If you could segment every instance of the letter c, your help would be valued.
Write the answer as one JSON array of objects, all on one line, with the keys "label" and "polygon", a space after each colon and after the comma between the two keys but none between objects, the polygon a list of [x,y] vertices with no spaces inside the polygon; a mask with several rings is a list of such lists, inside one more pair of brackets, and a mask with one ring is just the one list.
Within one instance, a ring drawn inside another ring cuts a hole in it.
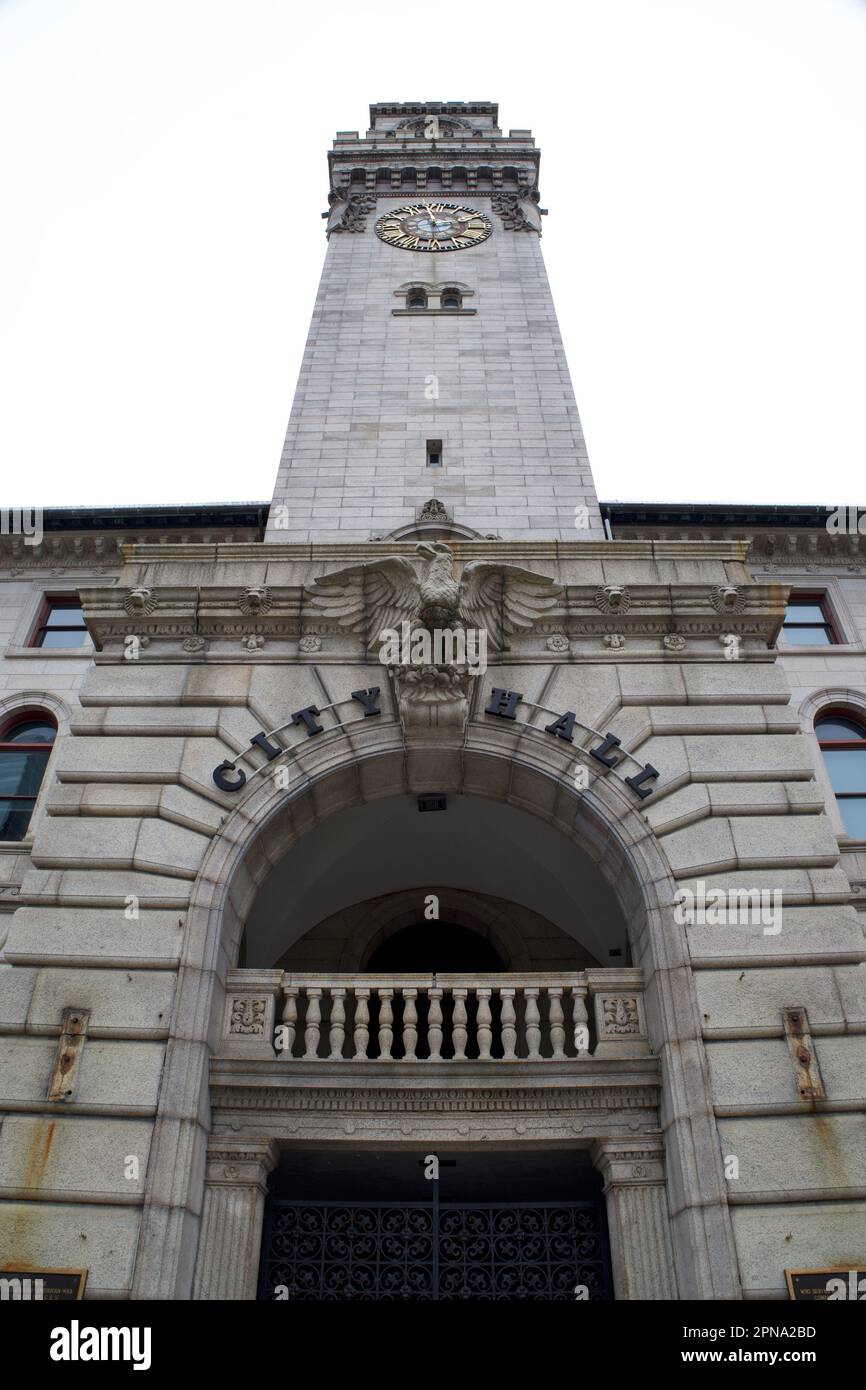
[{"label": "letter c", "polygon": [[[246,781],[246,774],[242,769],[236,768],[230,760],[225,760],[213,770],[212,778],[214,782],[219,789],[226,792],[237,792],[243,787]],[[226,774],[230,771],[235,773],[237,780],[231,781]]]}]

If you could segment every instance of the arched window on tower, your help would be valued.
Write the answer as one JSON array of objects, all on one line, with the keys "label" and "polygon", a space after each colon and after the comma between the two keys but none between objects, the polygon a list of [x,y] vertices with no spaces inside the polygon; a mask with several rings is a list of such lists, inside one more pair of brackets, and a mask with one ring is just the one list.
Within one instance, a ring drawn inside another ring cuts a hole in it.
[{"label": "arched window on tower", "polygon": [[0,841],[20,841],[25,838],[57,731],[55,720],[43,711],[32,711],[14,716],[0,726]]},{"label": "arched window on tower", "polygon": [[457,310],[462,309],[462,296],[460,291],[455,287],[445,287],[441,293],[440,302],[442,309]]},{"label": "arched window on tower", "polygon": [[853,838],[866,839],[866,724],[847,710],[827,710],[818,715],[815,722],[815,730],[846,831]]},{"label": "arched window on tower", "polygon": [[415,287],[408,290],[406,304],[407,309],[426,309],[428,304],[427,292],[423,288]]}]

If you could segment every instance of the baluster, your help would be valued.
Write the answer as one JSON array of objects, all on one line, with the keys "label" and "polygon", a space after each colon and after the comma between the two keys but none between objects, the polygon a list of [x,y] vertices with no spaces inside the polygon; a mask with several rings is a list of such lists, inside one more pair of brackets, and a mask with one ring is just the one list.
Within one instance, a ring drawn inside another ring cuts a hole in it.
[{"label": "baluster", "polygon": [[428,992],[429,1005],[428,1020],[428,1038],[429,1058],[430,1062],[441,1060],[441,1049],[443,1037],[443,1019],[442,1004],[443,990],[439,988],[431,988]]},{"label": "baluster", "polygon": [[355,1060],[366,1060],[368,1055],[369,1033],[369,1005],[370,989],[363,987],[354,987],[355,1003],[354,1030]]},{"label": "baluster", "polygon": [[383,1061],[392,1060],[391,1050],[393,1039],[393,1011],[391,1002],[394,991],[390,988],[378,988],[377,991],[380,1002],[379,1031],[378,1033],[380,1053],[379,1060]]},{"label": "baluster", "polygon": [[331,997],[330,1034],[330,1060],[342,1060],[345,1037],[345,988],[332,988],[330,989]]},{"label": "baluster", "polygon": [[501,1024],[503,1055],[502,1061],[514,1061],[516,1056],[516,1044],[517,1034],[515,1005],[514,1001],[515,988],[504,987],[499,990],[501,1001]]},{"label": "baluster", "polygon": [[280,1050],[280,1056],[285,1060],[293,1060],[293,1049],[297,1030],[298,996],[298,988],[294,986],[284,986],[285,1001],[282,1013],[282,1023],[285,1028],[285,1047]]},{"label": "baluster", "polygon": [[409,1061],[417,1060],[416,1053],[416,1047],[418,1038],[416,1001],[417,990],[413,988],[403,989],[404,1008],[403,1019],[403,1034],[404,1060]]},{"label": "baluster", "polygon": [[528,1051],[528,1060],[540,1060],[540,1045],[541,1037],[540,1016],[538,1002],[539,987],[535,986],[524,987],[525,1009],[525,1028]]},{"label": "baluster", "polygon": [[304,1060],[316,1060],[320,1036],[321,1008],[320,999],[322,992],[321,987],[307,987],[307,1007],[305,1029],[305,1041],[306,1049],[304,1055]]},{"label": "baluster", "polygon": [[454,1055],[454,1060],[465,1060],[465,1050],[468,1036],[467,1021],[467,1010],[466,1001],[468,992],[466,988],[456,987],[452,990],[454,1002],[452,1028]]},{"label": "baluster", "polygon": [[565,1060],[564,1046],[565,1036],[564,1017],[562,1003],[562,987],[548,987],[550,1037],[552,1048],[552,1060]]},{"label": "baluster", "polygon": [[477,1034],[479,1054],[479,1060],[489,1060],[491,1055],[492,1029],[492,1017],[490,1001],[491,995],[491,989],[486,987],[478,987],[476,993],[478,1002],[477,1017]]},{"label": "baluster", "polygon": [[574,1042],[577,1058],[589,1057],[589,1043],[588,1016],[585,1000],[587,989],[585,985],[572,985]]}]

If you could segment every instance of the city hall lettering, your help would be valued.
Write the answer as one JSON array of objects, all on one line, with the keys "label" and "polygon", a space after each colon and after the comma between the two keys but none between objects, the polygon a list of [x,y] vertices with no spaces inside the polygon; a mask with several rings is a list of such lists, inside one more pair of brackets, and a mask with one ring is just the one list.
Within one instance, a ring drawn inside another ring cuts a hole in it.
[{"label": "city hall lettering", "polygon": [[[542,726],[543,733],[570,743],[574,743],[574,730],[578,725],[588,733],[602,740],[598,746],[585,750],[606,772],[617,768],[622,760],[632,756],[621,750],[621,740],[611,733],[603,735],[581,723],[574,711],[567,711],[551,722]],[[293,727],[303,727],[308,738],[325,732],[325,727],[318,721],[324,710],[315,705],[308,705],[294,712],[283,726],[268,732],[260,731],[250,738],[250,744],[264,754],[269,763],[290,750],[272,741],[276,735]],[[521,693],[493,686],[484,713],[505,720],[517,720],[516,709],[523,700]],[[225,760],[212,770],[213,781],[222,792],[238,792],[246,785],[248,775],[236,765],[238,760]],[[651,795],[654,783],[661,774],[649,763],[644,765],[637,763],[639,771],[622,779],[640,801]],[[379,715],[380,688],[373,687],[368,689],[353,691],[350,698],[362,705],[365,717]],[[523,725],[531,730],[533,726]]]}]

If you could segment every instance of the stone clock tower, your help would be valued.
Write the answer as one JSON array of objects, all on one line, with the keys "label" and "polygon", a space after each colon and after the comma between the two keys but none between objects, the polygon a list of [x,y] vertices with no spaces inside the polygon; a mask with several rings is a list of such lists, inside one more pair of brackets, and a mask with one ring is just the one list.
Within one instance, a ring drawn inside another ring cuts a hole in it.
[{"label": "stone clock tower", "polygon": [[431,498],[438,503],[425,516],[453,521],[451,534],[509,539],[579,539],[603,536],[587,454],[542,256],[538,181],[539,155],[529,130],[500,131],[495,102],[448,103],[383,103],[370,106],[370,129],[338,133],[331,153],[327,252],[274,495],[267,538],[276,541],[365,541],[395,536],[415,525]]}]

